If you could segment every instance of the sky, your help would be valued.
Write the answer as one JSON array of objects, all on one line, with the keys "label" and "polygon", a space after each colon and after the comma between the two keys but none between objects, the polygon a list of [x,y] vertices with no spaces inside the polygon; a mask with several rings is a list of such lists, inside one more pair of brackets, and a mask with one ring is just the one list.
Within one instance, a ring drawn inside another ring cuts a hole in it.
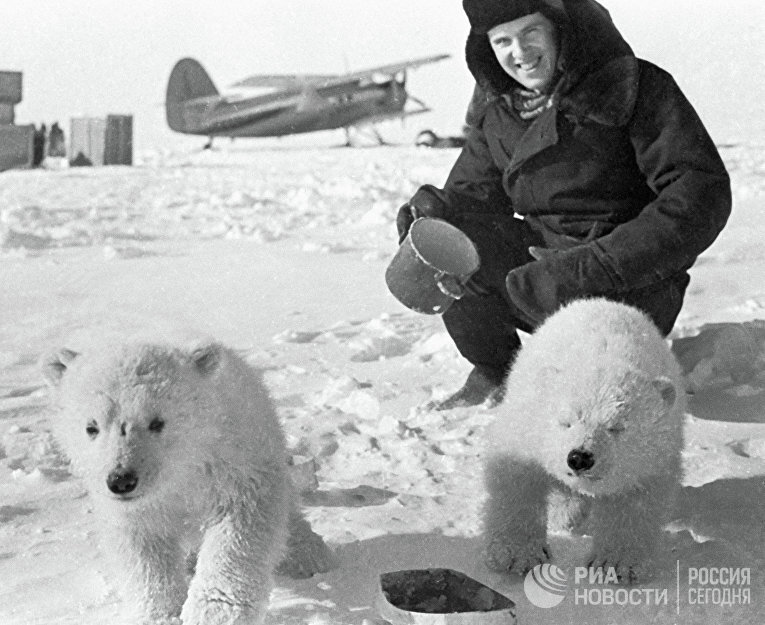
[{"label": "sky", "polygon": [[[458,0],[284,0],[277,4],[260,0],[134,0],[130,3],[101,0],[2,0],[0,7],[0,69],[24,72],[24,99],[16,109],[16,123],[58,122],[67,130],[71,117],[133,114],[137,149],[174,145],[180,139],[166,127],[162,103],[167,79],[174,62],[185,56],[195,57],[204,65],[221,91],[243,77],[258,73],[340,73],[433,54],[448,53],[452,58],[411,71],[408,84],[411,93],[427,102],[435,112],[382,126],[383,135],[392,134],[394,140],[430,127],[441,135],[458,133],[473,83],[462,58],[468,24]],[[699,112],[716,142],[748,141],[765,141],[765,41],[760,32],[765,20],[765,5],[759,0],[642,0],[601,0],[636,53],[671,72]]]}]

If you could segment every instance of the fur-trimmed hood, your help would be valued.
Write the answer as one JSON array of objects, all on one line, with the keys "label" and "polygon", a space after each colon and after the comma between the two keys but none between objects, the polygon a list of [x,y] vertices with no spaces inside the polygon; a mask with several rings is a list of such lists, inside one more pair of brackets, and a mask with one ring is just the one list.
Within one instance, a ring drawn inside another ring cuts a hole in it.
[{"label": "fur-trimmed hood", "polygon": [[[619,125],[624,122],[631,112],[636,90],[637,60],[611,19],[609,12],[595,0],[536,0],[535,6],[559,28],[561,43],[559,66],[563,75],[554,90],[554,101],[562,111],[568,109],[576,116],[586,116],[602,122]],[[519,85],[499,65],[485,33],[470,31],[466,44],[466,59],[468,67],[475,79],[480,92],[471,104],[473,119],[481,116],[486,104],[506,94]],[[467,12],[470,0],[466,0],[465,7]]]}]

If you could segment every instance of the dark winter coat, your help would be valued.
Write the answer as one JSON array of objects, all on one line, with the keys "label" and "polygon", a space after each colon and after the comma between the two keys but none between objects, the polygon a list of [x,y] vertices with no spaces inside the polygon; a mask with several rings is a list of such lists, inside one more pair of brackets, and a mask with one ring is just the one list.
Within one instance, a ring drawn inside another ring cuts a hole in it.
[{"label": "dark winter coat", "polygon": [[531,122],[522,120],[509,102],[508,91],[517,85],[500,68],[484,34],[470,33],[466,48],[467,63],[478,84],[468,120],[473,129],[442,190],[426,184],[410,201],[426,208],[423,212],[448,218],[462,212],[513,213],[522,216],[555,252],[509,272],[506,284],[511,302],[536,324],[564,302],[581,296],[614,294],[635,290],[684,273],[722,230],[731,209],[730,180],[716,148],[690,103],[668,73],[648,62],[636,58],[611,21],[607,11],[593,0],[548,0],[557,9],[564,7],[568,20],[555,20],[562,31],[561,54],[565,71],[553,94],[552,106]]}]

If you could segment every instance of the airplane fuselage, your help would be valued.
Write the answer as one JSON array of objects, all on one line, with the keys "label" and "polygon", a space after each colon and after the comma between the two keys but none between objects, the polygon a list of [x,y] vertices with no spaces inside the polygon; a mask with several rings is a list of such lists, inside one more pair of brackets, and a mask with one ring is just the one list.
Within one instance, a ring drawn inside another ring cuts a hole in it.
[{"label": "airplane fuselage", "polygon": [[246,137],[266,137],[350,127],[361,122],[372,123],[378,119],[386,119],[402,111],[406,102],[406,94],[402,86],[394,80],[381,84],[374,84],[358,88],[351,92],[322,94],[310,87],[291,93],[280,93],[278,99],[271,95],[249,97],[233,102],[188,103],[178,105],[184,107],[182,113],[187,123],[185,133],[209,136]]}]

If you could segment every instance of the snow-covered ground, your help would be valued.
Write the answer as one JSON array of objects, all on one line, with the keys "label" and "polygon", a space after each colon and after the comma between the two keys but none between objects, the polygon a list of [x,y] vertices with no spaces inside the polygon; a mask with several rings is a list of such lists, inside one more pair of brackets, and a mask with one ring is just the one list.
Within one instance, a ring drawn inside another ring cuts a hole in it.
[{"label": "snow-covered ground", "polygon": [[[439,318],[409,312],[386,291],[384,270],[395,250],[395,209],[423,182],[442,183],[457,153],[402,147],[353,150],[313,148],[289,144],[259,149],[258,143],[242,143],[209,152],[153,152],[140,155],[138,166],[4,172],[0,182],[0,625],[122,624],[119,584],[97,547],[97,523],[80,482],[72,476],[50,437],[46,397],[36,363],[43,353],[66,342],[74,347],[102,327],[124,331],[158,319],[217,336],[264,370],[295,454],[315,461],[318,483],[304,498],[309,518],[341,556],[339,569],[303,582],[278,578],[269,624],[354,625],[374,621],[378,574],[388,571],[435,566],[456,568],[504,593],[518,604],[519,623],[761,623],[765,618],[763,575],[765,571],[765,362],[759,325],[746,322],[765,318],[765,145],[731,145],[720,148],[733,176],[735,204],[730,223],[716,243],[698,262],[674,338],[687,341],[705,328],[713,340],[722,326],[751,338],[756,377],[736,384],[726,376],[723,358],[709,359],[710,339],[685,352],[694,387],[687,427],[685,488],[656,578],[643,583],[640,605],[581,605],[572,573],[564,603],[549,609],[536,608],[525,597],[522,578],[491,574],[480,562],[477,539],[481,500],[481,435],[493,412],[484,408],[429,412],[418,407],[459,387],[469,369],[446,336]],[[567,571],[583,557],[587,541],[559,535],[553,543],[557,563]],[[715,585],[688,576],[703,569],[750,569],[749,584]],[[666,605],[645,605],[653,590],[667,597]],[[739,598],[730,605],[716,605],[722,597]],[[740,605],[745,589],[750,604]]]}]

